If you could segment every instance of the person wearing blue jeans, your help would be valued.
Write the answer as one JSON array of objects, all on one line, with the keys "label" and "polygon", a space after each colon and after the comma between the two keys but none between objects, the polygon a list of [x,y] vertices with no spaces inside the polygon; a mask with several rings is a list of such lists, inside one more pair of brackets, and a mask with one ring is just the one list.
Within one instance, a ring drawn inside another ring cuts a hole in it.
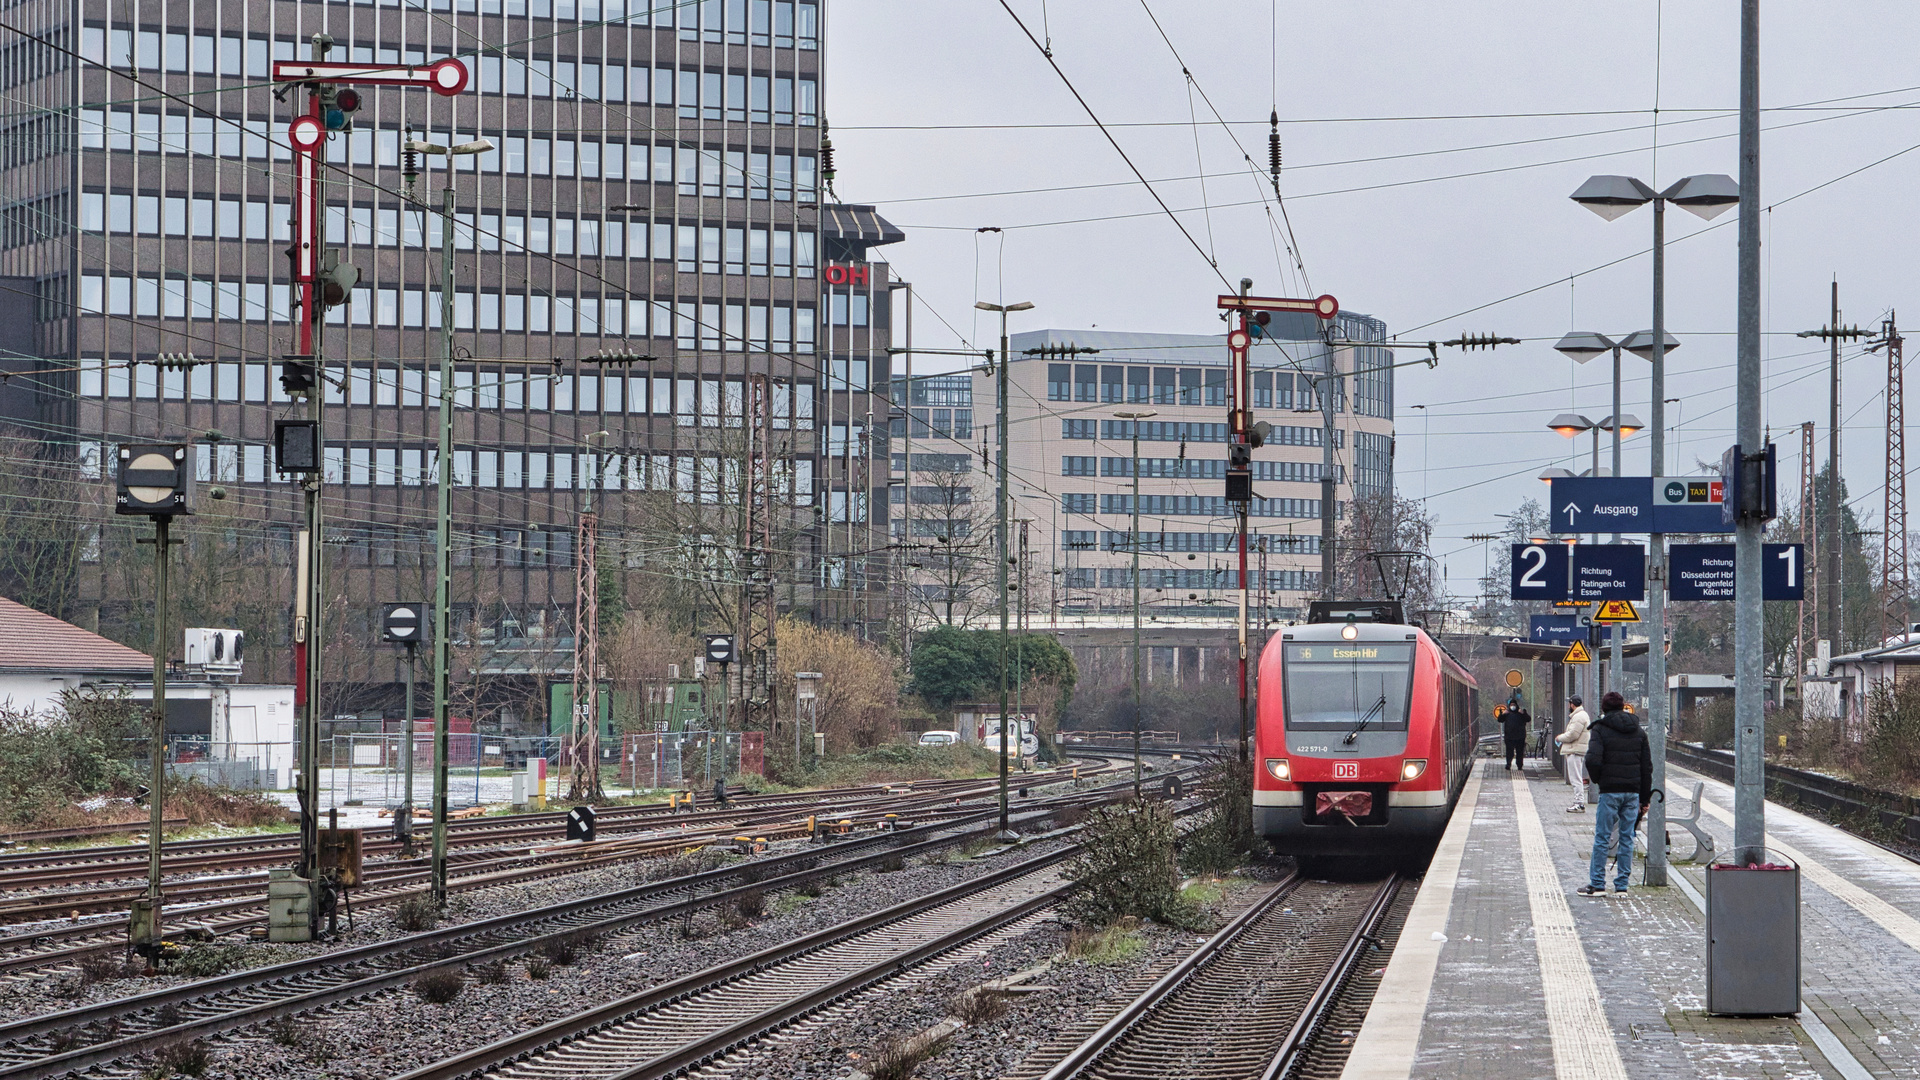
[{"label": "person wearing blue jeans", "polygon": [[1607,895],[1605,877],[1610,850],[1616,867],[1612,896],[1626,897],[1629,883],[1634,837],[1639,821],[1650,802],[1652,773],[1650,747],[1645,730],[1617,692],[1608,692],[1602,700],[1602,716],[1592,726],[1585,761],[1589,777],[1599,789],[1589,883],[1576,891],[1579,895],[1593,897]]}]

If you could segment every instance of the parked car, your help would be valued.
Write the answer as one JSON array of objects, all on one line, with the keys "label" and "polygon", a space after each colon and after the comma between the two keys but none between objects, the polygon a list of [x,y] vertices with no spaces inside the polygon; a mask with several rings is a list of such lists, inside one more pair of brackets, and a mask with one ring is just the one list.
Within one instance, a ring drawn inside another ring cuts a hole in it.
[{"label": "parked car", "polygon": [[959,735],[957,731],[949,730],[930,730],[922,733],[918,741],[919,745],[925,747],[936,747],[953,745],[959,741]]}]

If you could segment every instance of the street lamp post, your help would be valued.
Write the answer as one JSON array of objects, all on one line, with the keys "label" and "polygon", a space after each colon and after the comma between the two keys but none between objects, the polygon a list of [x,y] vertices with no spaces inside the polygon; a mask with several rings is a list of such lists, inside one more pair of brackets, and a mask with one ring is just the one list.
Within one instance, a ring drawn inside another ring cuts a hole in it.
[{"label": "street lamp post", "polygon": [[1141,540],[1140,527],[1140,485],[1139,422],[1157,415],[1154,411],[1115,412],[1116,417],[1128,421],[1132,439],[1132,483],[1130,548],[1132,555],[1132,686],[1134,703],[1133,718],[1133,785],[1135,799],[1141,796],[1142,771],[1141,754],[1141,589],[1139,577]]},{"label": "street lamp post", "polygon": [[[441,339],[439,353],[440,385],[436,466],[437,495],[432,670],[434,682],[434,736],[433,815],[430,894],[435,905],[444,906],[447,894],[447,825],[450,671],[450,619],[452,446],[454,377],[452,368],[454,319],[454,193],[450,174],[441,210]],[[494,148],[490,141],[482,139],[450,147],[409,139],[404,144],[410,166],[414,154],[447,155],[451,174],[452,156],[484,153]],[[411,195],[413,175],[407,175],[408,190]],[[410,716],[408,738],[413,737]]]},{"label": "street lamp post", "polygon": [[1016,839],[1009,826],[1009,692],[1008,669],[1009,662],[1008,519],[1008,409],[1010,352],[1007,328],[1007,313],[1030,310],[1035,306],[1029,302],[1001,305],[976,301],[976,309],[1000,313],[1000,357],[996,372],[996,425],[998,449],[996,509],[1000,638],[1000,676],[999,819],[998,838],[1004,841]]},{"label": "street lamp post", "polygon": [[[1650,419],[1655,438],[1651,450],[1650,473],[1657,479],[1665,468],[1664,425],[1664,354],[1674,344],[1666,333],[1664,303],[1664,206],[1669,201],[1708,221],[1740,201],[1739,183],[1722,173],[1688,176],[1656,195],[1651,187],[1631,177],[1593,176],[1570,197],[1609,221],[1617,219],[1645,202],[1653,203],[1652,326],[1644,340],[1644,352],[1630,340],[1629,349],[1651,361]],[[1649,565],[1648,735],[1652,749],[1653,787],[1664,788],[1667,712],[1665,640],[1666,598],[1664,536],[1655,533],[1649,537]],[[1660,800],[1648,809],[1648,853],[1645,872],[1646,885],[1667,885],[1664,800]]]},{"label": "street lamp post", "polygon": [[[1595,427],[1595,460],[1593,476],[1600,476],[1597,462],[1598,432],[1604,430],[1612,434],[1612,458],[1611,473],[1615,478],[1621,475],[1621,436],[1641,429],[1639,420],[1620,413],[1622,386],[1621,355],[1623,349],[1631,349],[1632,343],[1640,339],[1647,332],[1641,332],[1618,340],[1594,332],[1570,332],[1557,342],[1555,349],[1579,363],[1585,363],[1601,353],[1611,352],[1612,358],[1612,412]],[[1612,675],[1615,681],[1624,687],[1623,650],[1623,631],[1616,627],[1610,635],[1613,646]],[[1595,533],[1594,542],[1599,542]]]}]

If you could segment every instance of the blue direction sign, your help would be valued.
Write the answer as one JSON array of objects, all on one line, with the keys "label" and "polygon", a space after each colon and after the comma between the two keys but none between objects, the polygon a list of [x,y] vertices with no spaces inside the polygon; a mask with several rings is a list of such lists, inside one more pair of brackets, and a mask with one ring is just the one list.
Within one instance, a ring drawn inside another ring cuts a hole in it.
[{"label": "blue direction sign", "polygon": [[1553,478],[1550,488],[1550,529],[1557,533],[1650,533],[1652,517],[1652,483],[1650,477]]},{"label": "blue direction sign", "polygon": [[1601,545],[1568,545],[1556,543],[1511,544],[1510,597],[1515,600],[1560,601],[1643,600],[1645,596],[1645,548],[1637,544]]},{"label": "blue direction sign", "polygon": [[1593,643],[1593,627],[1581,623],[1583,616],[1572,614],[1546,614],[1529,616],[1529,641],[1567,646],[1581,639]]},{"label": "blue direction sign", "polygon": [[1717,478],[1693,477],[1571,477],[1552,480],[1550,518],[1553,533],[1710,533],[1731,531],[1732,526],[1723,522],[1724,483]]},{"label": "blue direction sign", "polygon": [[1550,601],[1567,599],[1568,577],[1568,545],[1557,543],[1511,544],[1510,597],[1515,600],[1529,600]]},{"label": "blue direction sign", "polygon": [[1578,600],[1624,600],[1637,601],[1645,599],[1645,547],[1639,544],[1593,545],[1574,545],[1573,552],[1573,580],[1571,584],[1571,598]]},{"label": "blue direction sign", "polygon": [[[1733,544],[1702,544],[1698,545],[1672,545],[1669,555],[1669,598],[1675,601],[1729,601],[1735,597],[1734,577],[1735,549]],[[1798,544],[1764,544],[1762,562],[1763,600],[1798,601],[1805,597],[1805,548]]]}]

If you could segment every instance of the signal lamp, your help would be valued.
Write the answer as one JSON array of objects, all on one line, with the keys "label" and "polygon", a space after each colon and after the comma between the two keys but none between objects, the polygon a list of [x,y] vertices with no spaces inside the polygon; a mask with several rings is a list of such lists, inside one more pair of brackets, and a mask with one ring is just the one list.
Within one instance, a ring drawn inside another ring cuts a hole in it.
[{"label": "signal lamp", "polygon": [[276,420],[274,431],[275,458],[278,471],[283,474],[312,474],[320,471],[318,428],[313,420]]}]

